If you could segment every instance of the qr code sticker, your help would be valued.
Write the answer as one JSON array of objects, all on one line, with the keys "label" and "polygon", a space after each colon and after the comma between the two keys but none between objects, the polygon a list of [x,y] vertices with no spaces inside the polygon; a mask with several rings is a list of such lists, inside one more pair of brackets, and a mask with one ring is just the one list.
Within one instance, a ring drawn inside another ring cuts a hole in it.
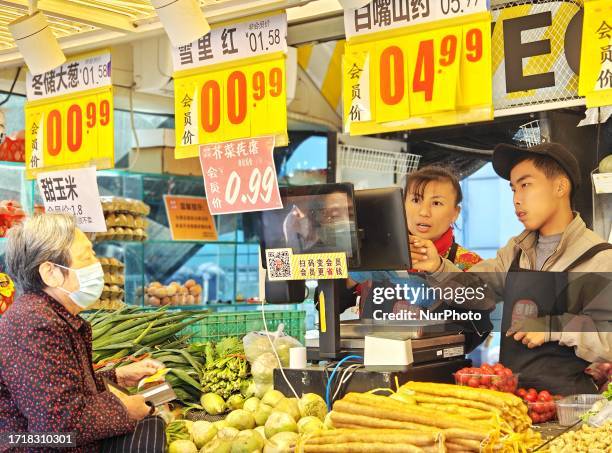
[{"label": "qr code sticker", "polygon": [[266,250],[266,258],[268,273],[268,278],[270,281],[281,280],[287,280],[292,278],[292,252],[290,248],[285,249],[270,249]]}]

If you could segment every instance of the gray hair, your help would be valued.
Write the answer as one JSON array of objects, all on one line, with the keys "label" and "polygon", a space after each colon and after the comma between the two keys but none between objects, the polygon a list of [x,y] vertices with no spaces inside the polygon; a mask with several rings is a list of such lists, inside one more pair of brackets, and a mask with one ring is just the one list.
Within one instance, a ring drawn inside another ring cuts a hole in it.
[{"label": "gray hair", "polygon": [[42,263],[51,262],[63,266],[69,267],[71,263],[70,251],[75,235],[76,223],[74,217],[66,214],[40,214],[27,219],[22,223],[13,227],[8,231],[5,260],[8,272],[22,292],[30,292],[41,291],[46,287],[39,273],[39,267]]}]

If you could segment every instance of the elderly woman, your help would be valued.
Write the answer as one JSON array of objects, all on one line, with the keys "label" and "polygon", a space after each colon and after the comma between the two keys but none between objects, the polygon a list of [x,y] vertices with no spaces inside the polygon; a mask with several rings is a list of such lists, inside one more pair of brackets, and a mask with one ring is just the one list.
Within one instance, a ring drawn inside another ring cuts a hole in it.
[{"label": "elderly woman", "polygon": [[[112,372],[94,373],[91,359],[92,327],[78,314],[90,306],[100,297],[103,286],[103,271],[89,240],[76,226],[74,217],[57,214],[43,214],[28,219],[9,231],[6,254],[8,272],[16,282],[20,295],[0,321],[0,435],[11,433],[72,433],[76,448],[69,451],[81,452],[130,451],[162,452],[164,447],[164,424],[158,417],[149,417],[151,409],[140,395],[131,396],[108,390],[105,381],[128,387],[134,385],[141,379],[154,373],[162,365],[150,360],[126,366]],[[32,444],[29,451],[52,451]],[[0,452],[8,446],[0,444]]]}]

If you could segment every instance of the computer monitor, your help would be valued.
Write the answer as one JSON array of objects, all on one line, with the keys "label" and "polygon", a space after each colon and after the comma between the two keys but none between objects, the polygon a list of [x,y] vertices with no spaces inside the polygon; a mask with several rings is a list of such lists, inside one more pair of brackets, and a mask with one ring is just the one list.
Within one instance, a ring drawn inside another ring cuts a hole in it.
[{"label": "computer monitor", "polygon": [[290,248],[294,254],[309,254],[342,252],[346,253],[348,268],[359,266],[360,260],[355,217],[354,194],[353,184],[348,183],[339,183],[305,186],[287,187],[279,189],[284,208],[261,212],[261,240],[262,262],[266,267],[265,249]]},{"label": "computer monitor", "polygon": [[355,192],[355,206],[357,214],[357,223],[359,227],[360,257],[360,265],[352,270],[370,271],[375,270],[407,270],[412,268],[409,245],[409,237],[402,189],[395,187],[376,189],[360,190]]}]

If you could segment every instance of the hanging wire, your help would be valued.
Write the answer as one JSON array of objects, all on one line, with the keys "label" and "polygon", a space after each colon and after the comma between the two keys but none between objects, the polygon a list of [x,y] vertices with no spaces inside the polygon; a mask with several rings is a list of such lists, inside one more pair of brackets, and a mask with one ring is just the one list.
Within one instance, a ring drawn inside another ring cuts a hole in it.
[{"label": "hanging wire", "polygon": [[0,106],[4,105],[5,104],[9,101],[13,94],[16,83],[20,75],[21,71],[21,67],[18,67],[14,78],[8,93],[6,97],[1,101],[0,102]]}]

